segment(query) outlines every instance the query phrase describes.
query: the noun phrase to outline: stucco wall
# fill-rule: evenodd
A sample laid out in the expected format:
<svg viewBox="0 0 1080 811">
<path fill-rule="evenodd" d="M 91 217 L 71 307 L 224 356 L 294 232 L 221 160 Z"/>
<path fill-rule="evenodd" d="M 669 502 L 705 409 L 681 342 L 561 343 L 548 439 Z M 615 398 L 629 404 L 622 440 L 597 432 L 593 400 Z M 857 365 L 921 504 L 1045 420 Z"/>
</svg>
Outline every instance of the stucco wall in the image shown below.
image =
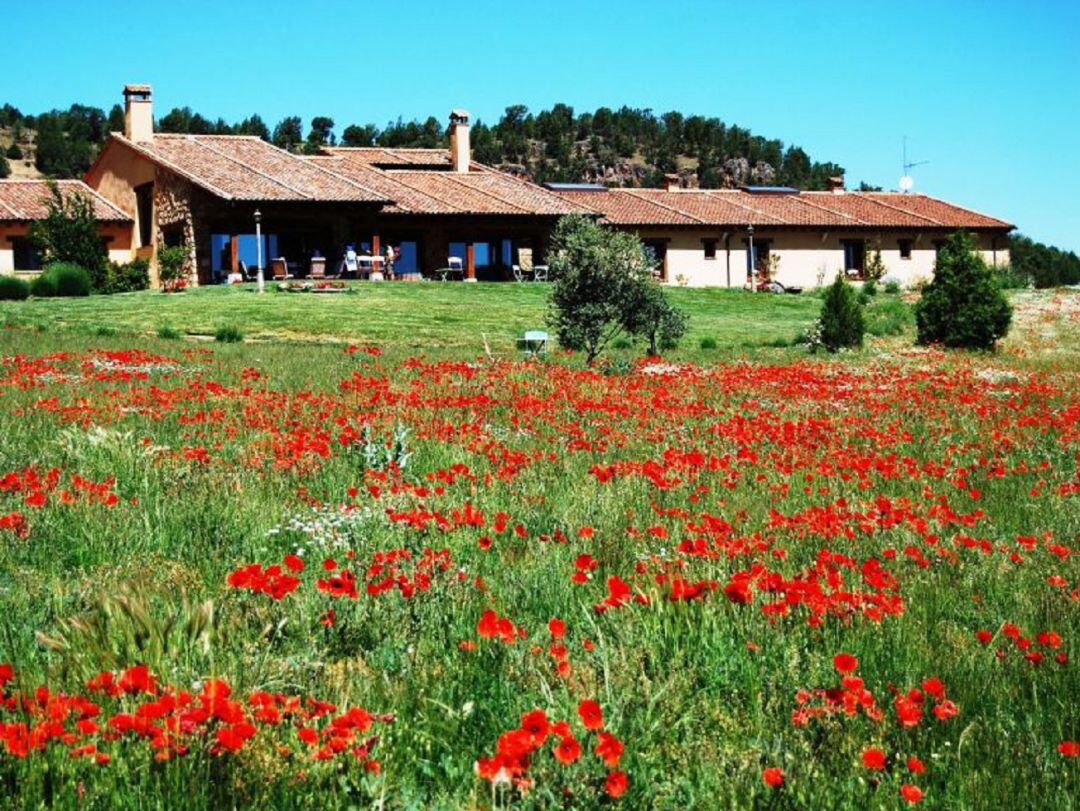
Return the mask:
<svg viewBox="0 0 1080 811">
<path fill-rule="evenodd" d="M 109 145 L 85 178 L 85 182 L 122 210 L 135 219 L 131 247 L 138 256 L 146 256 L 148 246 L 143 246 L 139 239 L 140 233 L 135 188 L 155 180 L 155 167 L 152 162 L 128 148 L 115 144 Z M 150 234 L 156 233 L 156 223 L 151 223 Z"/>
<path fill-rule="evenodd" d="M 780 257 L 775 279 L 788 286 L 812 287 L 829 282 L 844 268 L 843 240 L 865 239 L 867 254 L 879 244 L 887 276 L 897 278 L 906 286 L 931 277 L 936 256 L 935 242 L 948 236 L 940 233 L 890 232 L 881 233 L 789 231 L 758 229 L 754 235 L 755 244 L 767 240 L 770 244 L 770 253 Z M 746 284 L 747 250 L 745 231 L 640 229 L 638 233 L 641 238 L 666 240 L 666 263 L 667 279 L 670 284 L 693 286 L 723 286 L 741 287 Z M 977 234 L 978 247 L 987 263 L 1003 265 L 1009 262 L 1007 246 L 994 251 L 994 237 L 989 234 Z M 706 259 L 703 240 L 717 239 L 716 259 Z M 911 259 L 901 259 L 899 242 L 902 238 L 912 240 Z M 996 237 L 998 246 L 1007 245 L 1007 238 L 1000 235 Z"/>
<path fill-rule="evenodd" d="M 105 238 L 109 239 L 107 250 L 108 260 L 122 263 L 129 261 L 132 257 L 132 248 L 133 230 L 131 224 L 107 223 L 100 223 L 98 232 Z M 27 236 L 31 224 L 21 222 L 0 224 L 0 273 L 9 274 L 27 269 L 14 267 L 14 251 L 9 238 Z"/>
</svg>

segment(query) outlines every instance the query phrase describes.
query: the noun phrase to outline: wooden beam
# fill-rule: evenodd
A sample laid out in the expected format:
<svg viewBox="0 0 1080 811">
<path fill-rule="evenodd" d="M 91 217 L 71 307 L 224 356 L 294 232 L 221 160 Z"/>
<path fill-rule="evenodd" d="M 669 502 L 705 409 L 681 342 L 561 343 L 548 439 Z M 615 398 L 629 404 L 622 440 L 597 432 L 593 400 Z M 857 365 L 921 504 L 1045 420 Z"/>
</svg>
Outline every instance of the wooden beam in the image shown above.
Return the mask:
<svg viewBox="0 0 1080 811">
<path fill-rule="evenodd" d="M 476 281 L 475 268 L 475 248 L 473 243 L 468 243 L 466 249 L 466 280 L 472 281 Z"/>
<path fill-rule="evenodd" d="M 234 233 L 230 238 L 230 254 L 231 270 L 235 272 L 239 270 L 238 243 L 238 236 Z"/>
</svg>

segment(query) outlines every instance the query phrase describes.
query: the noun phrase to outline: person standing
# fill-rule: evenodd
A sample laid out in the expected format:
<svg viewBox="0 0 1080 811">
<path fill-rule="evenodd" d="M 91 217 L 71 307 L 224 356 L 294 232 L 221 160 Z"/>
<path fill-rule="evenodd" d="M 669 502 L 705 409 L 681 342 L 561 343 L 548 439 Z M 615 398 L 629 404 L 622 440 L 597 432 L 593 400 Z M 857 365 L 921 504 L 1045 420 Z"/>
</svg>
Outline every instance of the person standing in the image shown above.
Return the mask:
<svg viewBox="0 0 1080 811">
<path fill-rule="evenodd" d="M 386 262 L 385 260 L 387 277 L 390 280 L 394 280 L 394 270 L 395 252 L 393 246 L 388 243 L 386 247 Z"/>
</svg>

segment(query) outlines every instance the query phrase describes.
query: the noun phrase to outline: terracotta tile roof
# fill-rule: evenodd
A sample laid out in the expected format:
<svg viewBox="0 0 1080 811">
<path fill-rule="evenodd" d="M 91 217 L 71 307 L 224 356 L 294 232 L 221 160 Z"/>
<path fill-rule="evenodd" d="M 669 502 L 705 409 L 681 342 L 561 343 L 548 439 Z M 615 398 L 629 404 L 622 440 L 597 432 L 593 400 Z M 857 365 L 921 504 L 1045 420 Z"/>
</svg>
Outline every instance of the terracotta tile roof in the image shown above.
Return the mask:
<svg viewBox="0 0 1080 811">
<path fill-rule="evenodd" d="M 0 221 L 32 221 L 42 219 L 48 214 L 48 202 L 52 196 L 47 180 L 0 180 Z M 80 180 L 61 180 L 57 182 L 65 197 L 80 193 L 90 199 L 96 219 L 103 222 L 131 222 L 132 218 L 107 200 L 93 189 Z"/>
<path fill-rule="evenodd" d="M 466 214 L 558 216 L 573 213 L 591 213 L 589 210 L 540 186 L 474 162 L 469 172 L 456 172 L 408 167 L 440 165 L 431 161 L 438 156 L 446 159 L 442 165 L 449 166 L 449 153 L 444 150 L 387 150 L 376 148 L 327 148 L 324 155 L 305 159 L 385 195 L 393 202 L 382 210 L 387 213 L 445 215 Z M 399 162 L 383 161 L 384 154 L 392 154 Z"/>
<path fill-rule="evenodd" d="M 151 142 L 133 142 L 114 132 L 113 138 L 223 199 L 254 201 L 294 201 L 387 202 L 386 198 L 354 181 L 334 173 L 253 136 L 235 136 L 155 134 Z"/>
<path fill-rule="evenodd" d="M 744 227 L 752 224 L 756 226 L 794 226 L 841 228 L 878 228 L 931 229 L 938 228 L 1011 229 L 1010 223 L 921 194 L 858 192 L 753 193 L 741 190 L 695 190 L 612 189 L 604 191 L 558 190 L 558 195 L 601 214 L 607 223 L 631 226 L 694 225 Z"/>
</svg>

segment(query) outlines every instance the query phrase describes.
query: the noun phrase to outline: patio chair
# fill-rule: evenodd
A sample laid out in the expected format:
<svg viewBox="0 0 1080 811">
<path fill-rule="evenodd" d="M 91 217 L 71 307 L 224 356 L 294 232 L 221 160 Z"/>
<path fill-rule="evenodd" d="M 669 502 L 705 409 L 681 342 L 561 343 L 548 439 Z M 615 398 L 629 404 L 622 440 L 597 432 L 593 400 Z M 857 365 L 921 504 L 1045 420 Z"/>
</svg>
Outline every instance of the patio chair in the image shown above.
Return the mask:
<svg viewBox="0 0 1080 811">
<path fill-rule="evenodd" d="M 312 257 L 310 262 L 308 278 L 313 279 L 327 279 L 326 268 L 326 257 Z"/>
<path fill-rule="evenodd" d="M 295 277 L 288 272 L 288 264 L 284 257 L 270 259 L 270 268 L 272 272 L 273 281 L 284 281 Z"/>
<path fill-rule="evenodd" d="M 521 342 L 522 348 L 527 352 L 531 354 L 538 354 L 546 351 L 549 338 L 547 331 L 533 330 L 525 332 Z"/>
<path fill-rule="evenodd" d="M 518 264 L 512 265 L 512 270 L 515 280 L 520 283 L 525 281 L 525 270 Z"/>
<path fill-rule="evenodd" d="M 239 264 L 239 269 L 245 280 L 249 282 L 257 281 L 257 271 L 248 267 L 244 261 L 240 259 Z"/>
<path fill-rule="evenodd" d="M 549 270 L 547 265 L 535 265 L 533 268 L 533 280 L 536 282 L 544 282 L 548 281 L 548 272 Z"/>
</svg>

